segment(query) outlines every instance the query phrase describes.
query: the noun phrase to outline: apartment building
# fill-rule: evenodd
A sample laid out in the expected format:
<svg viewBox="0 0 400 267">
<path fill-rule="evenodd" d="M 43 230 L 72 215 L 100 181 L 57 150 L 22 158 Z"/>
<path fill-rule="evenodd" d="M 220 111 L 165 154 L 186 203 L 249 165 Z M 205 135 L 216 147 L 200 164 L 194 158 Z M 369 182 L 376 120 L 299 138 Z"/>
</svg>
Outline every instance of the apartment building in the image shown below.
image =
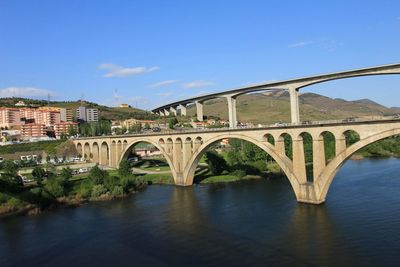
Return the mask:
<svg viewBox="0 0 400 267">
<path fill-rule="evenodd" d="M 20 112 L 18 108 L 0 108 L 0 127 L 3 128 L 8 128 L 8 129 L 16 127 L 21 125 L 21 116 Z"/>
<path fill-rule="evenodd" d="M 60 116 L 61 122 L 73 122 L 73 113 L 72 109 L 64 108 L 60 108 Z"/>
<path fill-rule="evenodd" d="M 59 122 L 61 123 L 54 124 L 54 130 L 56 138 L 59 139 L 63 134 L 68 135 L 70 130 L 70 128 L 72 128 L 76 131 L 74 132 L 78 132 L 78 123 L 70 122 Z"/>
<path fill-rule="evenodd" d="M 96 108 L 87 108 L 83 106 L 81 106 L 76 109 L 76 116 L 78 120 L 80 120 L 90 122 L 97 122 L 98 120 L 98 109 Z"/>
<path fill-rule="evenodd" d="M 46 125 L 42 124 L 31 123 L 29 124 L 25 124 L 21 125 L 21 132 L 22 138 L 26 139 L 27 138 L 36 137 L 34 138 L 46 137 Z"/>
<path fill-rule="evenodd" d="M 22 118 L 25 122 L 26 123 L 30 123 L 43 124 L 47 126 L 50 126 L 56 123 L 57 123 L 61 122 L 61 118 L 60 111 L 54 108 L 45 109 L 45 108 L 38 109 L 26 108 L 21 108 L 19 109 L 20 113 L 20 118 Z"/>
</svg>

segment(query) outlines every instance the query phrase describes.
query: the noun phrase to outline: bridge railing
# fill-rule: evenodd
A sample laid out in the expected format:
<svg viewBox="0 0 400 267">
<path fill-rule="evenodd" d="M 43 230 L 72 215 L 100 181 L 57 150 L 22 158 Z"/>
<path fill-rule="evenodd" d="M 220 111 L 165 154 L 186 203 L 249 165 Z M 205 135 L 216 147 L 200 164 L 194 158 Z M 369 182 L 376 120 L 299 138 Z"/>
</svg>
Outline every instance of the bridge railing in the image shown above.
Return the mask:
<svg viewBox="0 0 400 267">
<path fill-rule="evenodd" d="M 114 137 L 119 136 L 124 137 L 139 136 L 145 136 L 164 135 L 182 133 L 212 132 L 225 131 L 228 129 L 230 130 L 253 129 L 266 129 L 287 127 L 300 126 L 317 125 L 336 124 L 368 122 L 378 121 L 399 120 L 400 122 L 400 115 L 394 115 L 392 116 L 371 116 L 359 118 L 353 117 L 337 120 L 311 121 L 304 121 L 299 124 L 278 122 L 273 124 L 263 125 L 262 124 L 256 125 L 242 125 L 235 127 L 209 128 L 183 128 L 178 130 L 176 129 L 166 129 L 161 132 L 144 132 L 128 134 L 120 135 L 110 135 L 106 137 Z M 107 136 L 96 136 L 94 137 L 81 137 L 77 139 L 95 138 L 104 137 Z"/>
</svg>

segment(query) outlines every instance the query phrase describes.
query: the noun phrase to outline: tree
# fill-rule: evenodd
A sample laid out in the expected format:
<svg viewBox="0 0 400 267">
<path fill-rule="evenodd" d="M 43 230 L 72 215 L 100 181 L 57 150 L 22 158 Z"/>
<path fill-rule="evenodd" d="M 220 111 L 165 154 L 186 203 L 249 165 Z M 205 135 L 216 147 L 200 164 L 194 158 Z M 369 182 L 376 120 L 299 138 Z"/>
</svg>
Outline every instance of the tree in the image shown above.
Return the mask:
<svg viewBox="0 0 400 267">
<path fill-rule="evenodd" d="M 177 118 L 175 117 L 173 117 L 169 119 L 168 124 L 170 129 L 173 129 L 174 127 L 178 122 Z"/>
<path fill-rule="evenodd" d="M 47 155 L 46 158 L 46 162 L 49 163 L 51 159 L 50 155 Z"/>
<path fill-rule="evenodd" d="M 207 151 L 206 154 L 206 162 L 211 173 L 215 175 L 219 175 L 225 170 L 227 170 L 227 164 L 224 158 L 216 152 L 214 151 Z"/>
<path fill-rule="evenodd" d="M 150 125 L 147 121 L 144 126 L 144 130 L 145 128 L 146 130 L 150 129 Z"/>
<path fill-rule="evenodd" d="M 131 175 L 132 173 L 130 163 L 126 160 L 122 160 L 119 165 L 119 167 L 118 171 L 119 175 L 123 177 L 126 176 Z"/>
<path fill-rule="evenodd" d="M 68 136 L 71 136 L 69 137 L 77 135 L 77 132 L 75 127 L 71 126 L 69 126 L 68 129 Z"/>
<path fill-rule="evenodd" d="M 70 179 L 72 178 L 72 169 L 70 167 L 66 167 L 61 170 L 61 177 L 63 180 L 64 185 L 68 184 Z"/>
<path fill-rule="evenodd" d="M 109 175 L 107 171 L 101 169 L 96 165 L 90 170 L 88 178 L 92 181 L 92 183 L 96 185 L 97 184 L 103 184 L 104 182 L 105 177 L 106 177 Z"/>
<path fill-rule="evenodd" d="M 39 187 L 40 186 L 42 185 L 42 182 L 46 174 L 46 171 L 42 168 L 38 166 L 37 166 L 33 168 L 32 173 L 33 178 L 35 179 Z"/>
<path fill-rule="evenodd" d="M 13 177 L 17 176 L 18 170 L 18 164 L 11 160 L 6 160 L 3 165 L 4 173 L 8 175 Z"/>
</svg>

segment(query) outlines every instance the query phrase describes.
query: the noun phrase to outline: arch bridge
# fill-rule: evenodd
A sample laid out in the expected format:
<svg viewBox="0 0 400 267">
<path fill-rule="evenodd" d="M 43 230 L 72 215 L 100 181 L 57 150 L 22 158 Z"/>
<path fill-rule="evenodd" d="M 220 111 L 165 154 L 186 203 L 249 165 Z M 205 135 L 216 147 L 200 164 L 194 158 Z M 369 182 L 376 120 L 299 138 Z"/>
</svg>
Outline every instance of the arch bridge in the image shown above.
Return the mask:
<svg viewBox="0 0 400 267">
<path fill-rule="evenodd" d="M 193 184 L 194 174 L 201 157 L 212 144 L 226 138 L 235 138 L 248 141 L 258 146 L 271 156 L 279 165 L 289 180 L 297 201 L 314 204 L 319 204 L 325 201 L 331 183 L 336 173 L 342 165 L 349 157 L 360 149 L 372 143 L 382 139 L 400 134 L 400 119 L 393 117 L 376 120 L 364 121 L 315 122 L 311 124 L 302 124 L 300 120 L 298 98 L 300 89 L 313 84 L 339 79 L 361 76 L 391 74 L 400 74 L 400 64 L 387 65 L 301 78 L 284 81 L 260 84 L 188 99 L 168 104 L 152 111 L 165 116 L 170 114 L 177 115 L 178 106 L 182 115 L 186 115 L 186 104 L 196 103 L 198 120 L 203 120 L 202 103 L 210 98 L 225 97 L 228 101 L 230 128 L 164 133 L 156 133 L 139 135 L 107 136 L 76 139 L 74 142 L 79 153 L 94 162 L 106 166 L 117 167 L 122 160 L 127 157 L 132 146 L 140 142 L 147 142 L 158 148 L 169 164 L 176 185 L 189 186 Z M 236 128 L 236 97 L 242 94 L 268 90 L 272 91 L 285 90 L 290 93 L 291 113 L 292 123 L 287 126 L 255 128 Z M 312 179 L 307 177 L 303 138 L 306 133 L 312 137 L 312 158 L 313 170 Z M 328 161 L 325 156 L 325 140 L 328 132 L 335 141 L 335 157 Z M 359 141 L 351 145 L 347 144 L 345 136 L 348 131 L 355 131 L 360 137 Z M 284 139 L 286 135 L 291 137 L 292 154 L 290 158 L 285 151 Z"/>
<path fill-rule="evenodd" d="M 181 186 L 192 186 L 195 172 L 201 157 L 211 145 L 223 139 L 234 138 L 249 141 L 262 149 L 274 159 L 288 178 L 297 200 L 304 203 L 319 204 L 324 202 L 331 183 L 337 171 L 348 158 L 360 149 L 376 141 L 393 136 L 400 135 L 400 119 L 391 119 L 389 120 L 366 121 L 345 123 L 332 123 L 304 125 L 293 125 L 282 127 L 251 128 L 235 129 L 224 128 L 210 131 L 197 131 L 162 133 L 143 135 L 131 135 L 83 138 L 74 140 L 75 145 L 79 153 L 95 163 L 116 168 L 122 160 L 127 158 L 132 147 L 141 142 L 147 142 L 158 148 L 169 164 L 175 184 Z M 312 147 L 313 179 L 307 178 L 303 138 L 304 134 L 310 134 L 312 138 Z M 328 161 L 325 156 L 325 140 L 327 132 L 334 136 L 335 144 L 335 157 Z M 346 134 L 349 130 L 359 134 L 360 140 L 353 144 L 346 144 Z M 286 135 L 291 137 L 292 155 L 290 158 L 285 150 L 284 139 Z"/>
</svg>

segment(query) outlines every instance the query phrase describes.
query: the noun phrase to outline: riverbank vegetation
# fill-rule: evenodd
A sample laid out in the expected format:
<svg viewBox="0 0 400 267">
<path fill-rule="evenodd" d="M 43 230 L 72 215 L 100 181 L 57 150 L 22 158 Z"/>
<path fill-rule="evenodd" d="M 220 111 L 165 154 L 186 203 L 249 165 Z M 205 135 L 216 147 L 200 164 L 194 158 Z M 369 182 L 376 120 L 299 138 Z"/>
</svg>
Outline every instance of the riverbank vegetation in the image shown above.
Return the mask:
<svg viewBox="0 0 400 267">
<path fill-rule="evenodd" d="M 72 170 L 67 167 L 57 171 L 49 166 L 46 170 L 38 166 L 33 169 L 32 174 L 35 182 L 25 185 L 18 173 L 18 166 L 11 161 L 6 161 L 0 177 L 0 214 L 19 213 L 39 213 L 44 210 L 61 205 L 77 205 L 89 201 L 95 201 L 106 200 L 123 197 L 144 188 L 146 184 L 143 179 L 132 174 L 129 165 L 126 161 L 122 161 L 118 170 L 108 171 L 100 169 L 98 166 L 94 166 L 87 175 L 72 176 Z"/>
</svg>

